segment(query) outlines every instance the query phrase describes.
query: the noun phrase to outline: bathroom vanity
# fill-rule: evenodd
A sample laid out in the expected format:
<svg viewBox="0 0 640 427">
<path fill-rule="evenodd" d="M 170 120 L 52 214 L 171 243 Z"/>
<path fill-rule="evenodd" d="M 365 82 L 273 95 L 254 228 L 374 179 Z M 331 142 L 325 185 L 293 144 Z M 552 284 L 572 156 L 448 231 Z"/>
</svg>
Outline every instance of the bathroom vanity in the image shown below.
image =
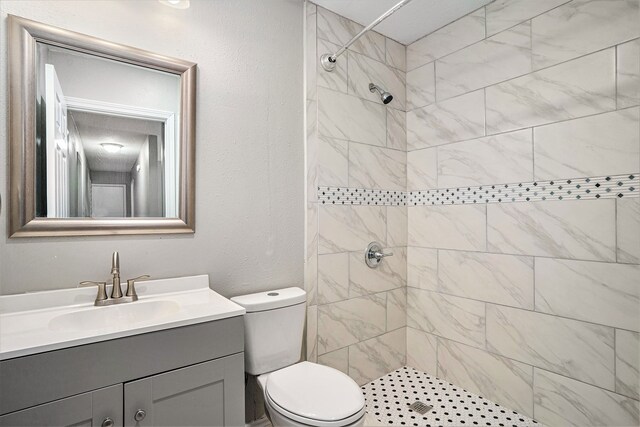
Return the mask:
<svg viewBox="0 0 640 427">
<path fill-rule="evenodd" d="M 0 297 L 0 426 L 90 425 L 95 426 L 151 426 L 244 425 L 244 309 L 209 289 L 207 276 L 142 282 L 139 286 L 139 300 L 122 307 L 94 307 L 95 289 L 74 289 Z"/>
</svg>

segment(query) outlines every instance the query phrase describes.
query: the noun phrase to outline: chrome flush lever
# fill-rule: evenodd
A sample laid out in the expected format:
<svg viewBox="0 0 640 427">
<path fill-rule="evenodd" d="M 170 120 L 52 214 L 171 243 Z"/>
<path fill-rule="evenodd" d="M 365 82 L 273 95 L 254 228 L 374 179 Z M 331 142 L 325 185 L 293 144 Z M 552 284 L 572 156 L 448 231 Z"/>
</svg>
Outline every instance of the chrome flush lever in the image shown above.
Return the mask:
<svg viewBox="0 0 640 427">
<path fill-rule="evenodd" d="M 371 242 L 368 246 L 365 252 L 365 261 L 368 267 L 373 268 L 377 268 L 384 258 L 389 256 L 393 256 L 393 253 L 384 253 L 381 244 L 377 242 Z"/>
</svg>

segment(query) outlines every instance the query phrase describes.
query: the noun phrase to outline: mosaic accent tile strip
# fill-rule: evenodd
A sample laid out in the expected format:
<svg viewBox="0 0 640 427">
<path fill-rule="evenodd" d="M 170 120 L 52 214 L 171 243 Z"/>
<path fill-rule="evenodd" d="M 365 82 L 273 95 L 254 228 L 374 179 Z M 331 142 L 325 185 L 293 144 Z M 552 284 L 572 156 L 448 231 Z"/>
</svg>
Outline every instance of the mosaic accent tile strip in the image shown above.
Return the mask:
<svg viewBox="0 0 640 427">
<path fill-rule="evenodd" d="M 542 425 L 534 420 L 447 382 L 410 367 L 403 367 L 361 386 L 365 396 L 366 411 L 383 425 L 423 427 L 484 426 L 509 427 L 538 427 Z M 433 408 L 424 414 L 413 410 L 409 406 L 418 400 Z"/>
<path fill-rule="evenodd" d="M 410 192 L 337 187 L 318 187 L 318 199 L 320 204 L 399 206 L 443 205 L 460 204 L 527 202 L 550 200 L 572 200 L 640 197 L 640 173 L 632 174 L 530 182 L 461 187 L 415 191 Z"/>
</svg>

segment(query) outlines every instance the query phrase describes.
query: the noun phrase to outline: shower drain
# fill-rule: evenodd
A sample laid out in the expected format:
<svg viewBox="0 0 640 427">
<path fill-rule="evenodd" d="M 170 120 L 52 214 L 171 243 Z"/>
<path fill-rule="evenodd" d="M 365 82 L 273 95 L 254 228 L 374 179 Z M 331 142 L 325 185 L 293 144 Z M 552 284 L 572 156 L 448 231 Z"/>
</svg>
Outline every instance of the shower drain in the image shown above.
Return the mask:
<svg viewBox="0 0 640 427">
<path fill-rule="evenodd" d="M 417 401 L 409 405 L 410 409 L 420 414 L 424 414 L 429 411 L 433 409 L 433 405 L 428 405 L 420 401 Z"/>
</svg>

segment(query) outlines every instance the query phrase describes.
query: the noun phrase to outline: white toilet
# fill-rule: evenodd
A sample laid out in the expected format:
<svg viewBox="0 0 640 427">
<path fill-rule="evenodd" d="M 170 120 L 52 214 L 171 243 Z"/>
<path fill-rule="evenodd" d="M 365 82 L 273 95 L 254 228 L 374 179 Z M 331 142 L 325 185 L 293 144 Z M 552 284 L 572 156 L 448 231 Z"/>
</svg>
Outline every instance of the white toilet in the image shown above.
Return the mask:
<svg viewBox="0 0 640 427">
<path fill-rule="evenodd" d="M 245 323 L 245 372 L 258 376 L 258 382 L 263 391 L 266 411 L 274 427 L 291 426 L 344 427 L 360 426 L 364 425 L 365 407 L 363 393 L 355 381 L 338 370 L 306 361 L 297 363 L 300 359 L 304 324 L 306 312 L 306 293 L 299 288 L 292 287 L 278 290 L 235 297 L 231 300 L 246 308 Z"/>
</svg>

